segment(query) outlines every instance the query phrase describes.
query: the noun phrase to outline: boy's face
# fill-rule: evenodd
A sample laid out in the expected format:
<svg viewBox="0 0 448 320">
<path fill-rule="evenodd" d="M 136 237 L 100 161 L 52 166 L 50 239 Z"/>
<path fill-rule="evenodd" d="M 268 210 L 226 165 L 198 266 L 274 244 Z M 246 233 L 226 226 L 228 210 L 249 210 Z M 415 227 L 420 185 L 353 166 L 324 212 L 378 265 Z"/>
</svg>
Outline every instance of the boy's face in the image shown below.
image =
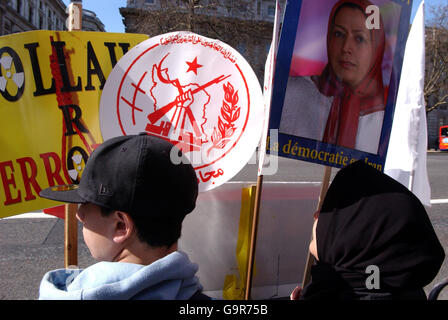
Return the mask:
<svg viewBox="0 0 448 320">
<path fill-rule="evenodd" d="M 115 225 L 115 220 L 113 219 L 113 215 L 106 216 L 102 216 L 100 207 L 91 203 L 86 203 L 79 206 L 76 217 L 83 225 L 83 234 L 84 240 L 91 253 L 92 257 L 99 261 L 113 261 L 119 251 L 116 244 L 112 240 L 114 235 Z"/>
</svg>

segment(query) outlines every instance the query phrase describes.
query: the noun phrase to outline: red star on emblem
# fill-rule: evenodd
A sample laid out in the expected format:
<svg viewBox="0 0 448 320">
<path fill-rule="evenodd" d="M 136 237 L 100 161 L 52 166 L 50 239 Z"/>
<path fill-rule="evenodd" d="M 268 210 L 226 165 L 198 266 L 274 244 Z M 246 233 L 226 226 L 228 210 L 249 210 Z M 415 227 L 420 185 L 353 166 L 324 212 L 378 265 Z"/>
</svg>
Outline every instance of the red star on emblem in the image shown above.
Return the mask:
<svg viewBox="0 0 448 320">
<path fill-rule="evenodd" d="M 197 75 L 197 69 L 203 66 L 197 63 L 197 57 L 195 57 L 195 59 L 191 62 L 186 61 L 187 65 L 189 66 L 187 72 L 192 71 Z"/>
</svg>

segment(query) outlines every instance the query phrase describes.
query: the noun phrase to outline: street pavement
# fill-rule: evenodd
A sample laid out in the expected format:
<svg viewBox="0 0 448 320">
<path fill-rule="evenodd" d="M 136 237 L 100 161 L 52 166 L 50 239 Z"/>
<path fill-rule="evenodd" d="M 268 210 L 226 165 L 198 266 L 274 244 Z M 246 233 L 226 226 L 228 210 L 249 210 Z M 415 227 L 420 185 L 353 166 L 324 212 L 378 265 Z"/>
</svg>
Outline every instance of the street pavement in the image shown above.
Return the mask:
<svg viewBox="0 0 448 320">
<path fill-rule="evenodd" d="M 50 216 L 37 214 L 37 218 L 18 216 L 6 219 L 0 219 L 0 299 L 8 300 L 15 299 L 37 299 L 40 280 L 46 271 L 64 267 L 64 221 Z M 262 204 L 267 203 L 264 207 L 275 206 L 282 211 L 287 210 L 282 207 L 289 203 L 296 205 L 294 193 L 300 193 L 298 206 L 306 205 L 309 212 L 315 207 L 320 183 L 324 172 L 323 167 L 315 164 L 279 158 L 279 169 L 275 175 L 264 176 L 263 190 L 267 190 L 262 199 Z M 428 152 L 428 172 L 434 204 L 426 209 L 441 243 L 448 254 L 448 169 L 448 153 L 436 152 Z M 209 212 L 219 213 L 221 202 L 230 203 L 231 213 L 225 213 L 238 219 L 241 187 L 256 183 L 257 165 L 253 163 L 248 165 L 228 183 L 221 188 L 217 202 L 210 202 L 211 194 L 202 197 L 196 215 L 200 221 Z M 78 266 L 82 268 L 95 263 L 83 241 L 81 227 L 78 223 Z M 311 221 L 309 218 L 303 226 L 290 225 L 291 230 L 284 233 L 300 233 L 303 235 L 293 240 L 303 242 L 303 247 L 295 246 L 295 250 L 303 250 L 307 245 L 309 225 Z M 432 283 L 425 288 L 427 294 L 435 284 L 448 277 L 448 260 L 446 259 L 439 273 Z M 229 251 L 234 257 L 236 239 L 231 238 L 229 246 L 210 253 L 218 263 L 226 263 L 218 259 L 221 252 L 225 253 Z M 296 272 L 299 282 L 301 278 L 303 261 L 299 258 L 297 270 L 282 270 L 287 278 L 291 272 Z M 191 234 L 185 231 L 184 244 L 187 250 L 191 250 L 188 245 L 197 241 Z M 215 231 L 212 226 L 207 232 L 213 237 L 225 239 L 226 235 Z M 224 228 L 236 228 L 227 219 L 223 219 L 219 221 L 224 224 Z M 282 250 L 290 249 L 287 244 L 281 242 L 275 245 Z M 440 295 L 439 299 L 448 300 L 448 288 Z M 263 252 L 265 244 L 261 241 L 257 249 Z M 201 280 L 208 280 L 208 273 L 201 273 Z M 186 229 L 190 228 L 193 220 L 186 221 Z M 289 228 L 283 223 L 278 223 L 277 228 Z M 259 273 L 264 274 L 263 264 L 260 264 Z M 268 266 L 271 261 L 258 259 Z M 332 178 L 338 170 L 332 168 Z M 271 264 L 280 264 L 280 258 Z M 283 252 L 287 257 L 291 252 Z M 286 290 L 280 296 L 285 295 Z"/>
</svg>

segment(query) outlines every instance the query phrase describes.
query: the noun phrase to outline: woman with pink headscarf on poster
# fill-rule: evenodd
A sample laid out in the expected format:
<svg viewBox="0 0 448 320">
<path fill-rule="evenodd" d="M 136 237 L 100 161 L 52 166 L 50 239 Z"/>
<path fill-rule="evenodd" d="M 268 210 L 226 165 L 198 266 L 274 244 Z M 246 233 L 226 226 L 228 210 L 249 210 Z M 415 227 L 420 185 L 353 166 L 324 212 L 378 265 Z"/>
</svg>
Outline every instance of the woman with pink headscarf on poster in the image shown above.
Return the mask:
<svg viewBox="0 0 448 320">
<path fill-rule="evenodd" d="M 341 0 L 335 4 L 331 11 L 328 24 L 327 45 L 328 63 L 319 76 L 303 77 L 290 77 L 285 96 L 279 131 L 283 133 L 317 140 L 345 147 L 372 153 L 377 153 L 385 110 L 385 93 L 382 76 L 382 62 L 385 49 L 385 34 L 383 22 L 379 22 L 379 28 L 368 29 L 366 25 L 367 15 L 366 8 L 372 4 L 366 0 Z"/>
</svg>

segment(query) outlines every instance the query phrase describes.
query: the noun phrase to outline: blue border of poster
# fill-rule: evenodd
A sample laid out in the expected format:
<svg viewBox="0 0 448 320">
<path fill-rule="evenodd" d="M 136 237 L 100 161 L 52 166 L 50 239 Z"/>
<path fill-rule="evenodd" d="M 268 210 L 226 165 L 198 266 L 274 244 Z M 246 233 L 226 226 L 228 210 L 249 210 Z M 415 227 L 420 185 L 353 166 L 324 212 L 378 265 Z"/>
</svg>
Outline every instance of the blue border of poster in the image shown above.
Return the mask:
<svg viewBox="0 0 448 320">
<path fill-rule="evenodd" d="M 302 137 L 290 135 L 278 132 L 278 141 L 271 140 L 271 130 L 279 129 L 286 89 L 290 72 L 294 47 L 302 4 L 302 0 L 288 0 L 285 11 L 276 60 L 269 125 L 267 147 L 267 153 L 274 153 L 284 157 L 311 162 L 333 167 L 341 168 L 357 160 L 362 160 L 383 171 L 386 157 L 399 83 L 405 46 L 408 33 L 412 4 L 412 0 L 391 0 L 388 2 L 400 5 L 400 17 L 397 28 L 395 48 L 393 54 L 393 59 L 383 122 L 377 154 L 344 147 Z"/>
</svg>

